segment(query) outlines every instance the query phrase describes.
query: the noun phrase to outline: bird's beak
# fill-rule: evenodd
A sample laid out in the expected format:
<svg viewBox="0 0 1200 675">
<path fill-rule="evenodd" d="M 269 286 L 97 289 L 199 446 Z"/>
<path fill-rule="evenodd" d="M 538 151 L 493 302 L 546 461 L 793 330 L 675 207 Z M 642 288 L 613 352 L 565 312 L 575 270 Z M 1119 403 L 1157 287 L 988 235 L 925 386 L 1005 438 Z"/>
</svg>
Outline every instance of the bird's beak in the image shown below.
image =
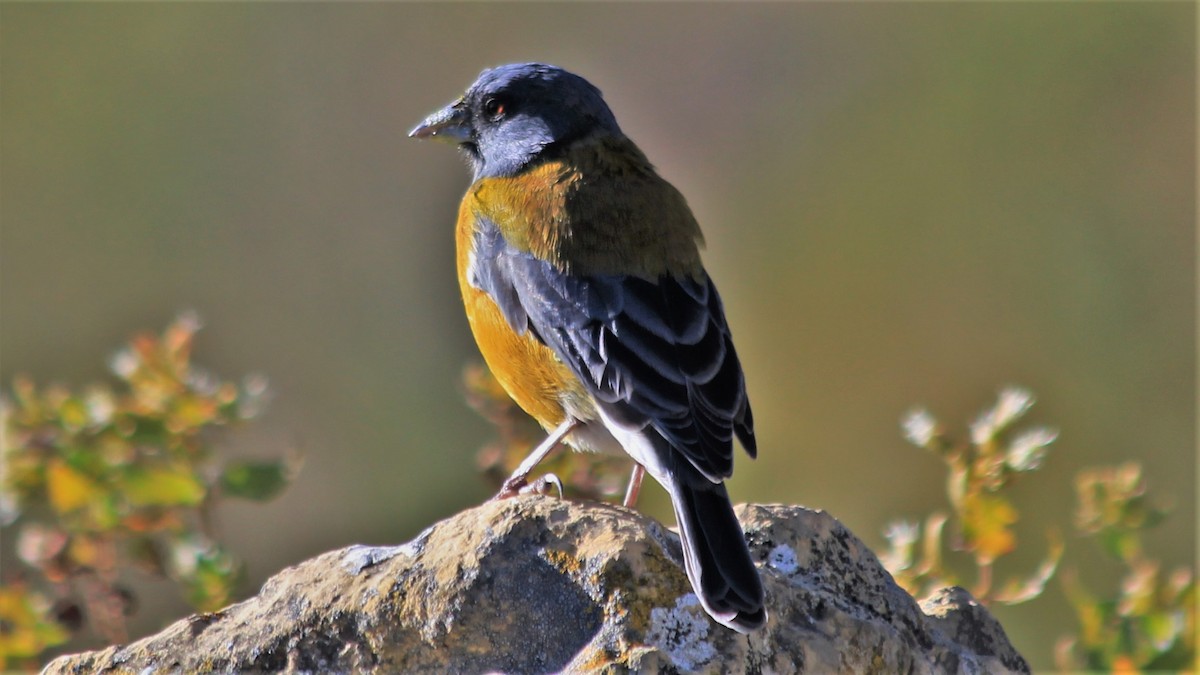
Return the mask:
<svg viewBox="0 0 1200 675">
<path fill-rule="evenodd" d="M 410 138 L 443 140 L 454 143 L 462 143 L 470 140 L 472 133 L 470 122 L 464 100 L 460 98 L 452 104 L 429 116 L 408 134 Z"/>
</svg>

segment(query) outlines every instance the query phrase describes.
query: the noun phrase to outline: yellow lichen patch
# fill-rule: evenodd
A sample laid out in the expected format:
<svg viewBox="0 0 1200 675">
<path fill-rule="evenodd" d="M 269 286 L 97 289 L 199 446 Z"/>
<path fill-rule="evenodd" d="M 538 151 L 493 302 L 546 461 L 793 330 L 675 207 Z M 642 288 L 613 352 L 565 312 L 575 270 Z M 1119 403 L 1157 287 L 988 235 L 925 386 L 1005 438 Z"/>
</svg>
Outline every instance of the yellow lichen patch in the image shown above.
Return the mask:
<svg viewBox="0 0 1200 675">
<path fill-rule="evenodd" d="M 583 571 L 582 558 L 575 553 L 564 550 L 553 550 L 549 549 L 543 552 L 543 557 L 552 565 L 557 569 L 569 575 L 577 575 Z"/>
</svg>

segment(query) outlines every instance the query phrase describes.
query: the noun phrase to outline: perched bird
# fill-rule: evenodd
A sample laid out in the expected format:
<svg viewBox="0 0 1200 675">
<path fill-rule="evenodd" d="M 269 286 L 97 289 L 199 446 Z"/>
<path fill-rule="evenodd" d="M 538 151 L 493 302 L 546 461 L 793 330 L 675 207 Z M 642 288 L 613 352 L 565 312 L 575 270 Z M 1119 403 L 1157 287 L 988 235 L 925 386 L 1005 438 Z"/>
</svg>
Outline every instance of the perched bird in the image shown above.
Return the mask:
<svg viewBox="0 0 1200 675">
<path fill-rule="evenodd" d="M 626 503 L 635 499 L 643 467 L 670 495 L 680 527 L 687 576 L 706 611 L 717 621 L 740 632 L 751 632 L 766 623 L 762 585 L 723 482 L 732 474 L 734 435 L 752 458 L 757 451 L 743 375 L 718 294 L 700 259 L 701 231 L 683 196 L 656 172 L 643 153 L 622 131 L 598 89 L 579 76 L 548 64 L 508 64 L 484 71 L 461 98 L 425 119 L 409 136 L 451 141 L 461 149 L 474 171 L 474 180 L 461 203 L 456 230 L 458 275 L 469 322 L 486 363 L 510 397 L 552 434 L 509 480 L 500 496 L 514 495 L 539 459 L 561 442 L 582 451 L 626 451 L 638 464 Z"/>
</svg>

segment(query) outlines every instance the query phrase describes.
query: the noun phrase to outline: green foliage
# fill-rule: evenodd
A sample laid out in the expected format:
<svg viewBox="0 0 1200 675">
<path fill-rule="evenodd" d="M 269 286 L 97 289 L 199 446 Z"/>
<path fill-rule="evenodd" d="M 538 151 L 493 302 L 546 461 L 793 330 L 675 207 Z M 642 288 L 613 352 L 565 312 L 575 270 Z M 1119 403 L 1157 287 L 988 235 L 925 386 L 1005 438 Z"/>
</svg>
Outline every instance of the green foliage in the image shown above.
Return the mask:
<svg viewBox="0 0 1200 675">
<path fill-rule="evenodd" d="M 1039 469 L 1047 449 L 1057 436 L 1055 431 L 1039 426 L 1017 432 L 1013 426 L 1035 402 L 1029 391 L 1013 387 L 1002 390 L 995 405 L 970 424 L 970 442 L 956 443 L 947 437 L 933 415 L 921 408 L 908 413 L 903 423 L 907 440 L 939 456 L 950 470 L 946 487 L 952 513 L 934 512 L 922 524 L 900 521 L 891 524 L 885 534 L 890 546 L 882 560 L 902 587 L 919 598 L 940 587 L 963 584 L 945 560 L 947 524 L 953 548 L 970 556 L 976 571 L 976 581 L 969 589 L 980 602 L 1023 603 L 1039 595 L 1054 574 L 1063 549 L 1057 533 L 1049 532 L 1049 552 L 1043 563 L 1028 576 L 1011 579 L 998 590 L 992 580 L 995 560 L 1014 551 L 1018 540 L 1012 528 L 1020 514 L 1004 492 L 1020 475 Z"/>
<path fill-rule="evenodd" d="M 222 467 L 213 449 L 214 431 L 239 424 L 261 413 L 268 395 L 262 377 L 246 377 L 240 385 L 216 379 L 190 363 L 193 341 L 200 322 L 187 314 L 171 324 L 161 336 L 139 335 L 109 362 L 117 380 L 115 386 L 94 385 L 79 393 L 55 385 L 40 389 L 25 377 L 17 378 L 3 406 L 3 447 L 0 459 L 0 515 L 8 538 L 15 532 L 18 556 L 29 566 L 30 583 L 8 578 L 0 589 L 0 668 L 24 664 L 48 647 L 65 642 L 72 629 L 88 626 L 105 642 L 126 641 L 125 617 L 134 600 L 120 582 L 122 571 L 130 567 L 176 580 L 190 603 L 199 610 L 214 610 L 228 603 L 241 571 L 240 563 L 216 540 L 211 517 L 213 507 L 223 496 L 262 500 L 278 495 L 298 467 L 291 461 L 232 463 Z M 52 607 L 44 598 L 57 598 Z"/>
<path fill-rule="evenodd" d="M 947 438 L 933 416 L 921 408 L 908 414 L 902 423 L 907 440 L 942 457 L 949 470 L 947 489 L 952 514 L 934 512 L 920 524 L 903 521 L 892 523 L 884 534 L 890 547 L 881 559 L 900 585 L 920 598 L 945 585 L 962 585 L 945 560 L 947 536 L 957 551 L 965 552 L 975 566 L 977 581 L 970 591 L 982 602 L 1021 603 L 1041 597 L 1065 549 L 1058 534 L 1049 532 L 1050 551 L 1043 563 L 1028 577 L 1012 579 L 997 591 L 991 582 L 994 561 L 1016 549 L 1017 539 L 1011 528 L 1020 516 L 1003 492 L 1020 474 L 1038 470 L 1056 433 L 1041 426 L 1019 432 L 1012 427 L 1033 405 L 1033 395 L 1019 388 L 1002 390 L 996 404 L 970 425 L 970 443 L 956 443 Z M 1074 527 L 1082 537 L 1093 539 L 1102 551 L 1127 571 L 1115 596 L 1098 596 L 1083 585 L 1074 569 L 1062 573 L 1062 584 L 1079 621 L 1078 634 L 1060 639 L 1054 660 L 1063 671 L 1102 670 L 1122 672 L 1196 669 L 1196 618 L 1197 588 L 1193 573 L 1184 567 L 1164 575 L 1158 562 L 1145 556 L 1141 533 L 1164 520 L 1167 513 L 1148 502 L 1140 465 L 1131 462 L 1120 467 L 1085 469 L 1075 477 L 1078 505 Z"/>
<path fill-rule="evenodd" d="M 1193 572 L 1183 567 L 1164 575 L 1160 564 L 1146 556 L 1140 534 L 1163 520 L 1167 513 L 1149 503 L 1140 465 L 1131 462 L 1117 467 L 1103 467 L 1082 471 L 1076 478 L 1077 507 L 1076 528 L 1083 536 L 1094 540 L 1108 558 L 1126 570 L 1115 596 L 1098 597 L 1084 586 L 1073 569 L 1063 575 L 1065 591 L 1081 626 L 1078 635 L 1062 638 L 1056 648 L 1056 663 L 1063 670 L 1183 670 L 1196 668 L 1196 618 L 1197 588 Z"/>
<path fill-rule="evenodd" d="M 44 595 L 19 585 L 0 586 L 0 629 L 0 668 L 6 668 L 13 665 L 31 662 L 45 649 L 65 642 L 69 637 L 69 632 L 61 623 L 53 618 L 51 605 Z"/>
<path fill-rule="evenodd" d="M 220 487 L 225 495 L 257 501 L 267 501 L 278 495 L 287 487 L 297 467 L 296 463 L 285 463 L 277 461 L 266 462 L 244 461 L 229 464 L 220 475 Z"/>
</svg>

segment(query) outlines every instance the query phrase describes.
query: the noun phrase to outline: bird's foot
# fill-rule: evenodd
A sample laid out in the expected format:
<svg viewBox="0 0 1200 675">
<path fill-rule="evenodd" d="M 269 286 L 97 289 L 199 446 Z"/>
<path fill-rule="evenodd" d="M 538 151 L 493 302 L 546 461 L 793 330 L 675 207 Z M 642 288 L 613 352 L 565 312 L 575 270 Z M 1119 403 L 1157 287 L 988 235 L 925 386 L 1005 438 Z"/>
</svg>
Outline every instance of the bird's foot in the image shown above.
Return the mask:
<svg viewBox="0 0 1200 675">
<path fill-rule="evenodd" d="M 553 473 L 548 473 L 532 482 L 520 489 L 520 494 L 537 494 L 545 496 L 552 494 L 552 489 L 557 491 L 558 498 L 563 498 L 564 490 L 562 481 Z"/>
<path fill-rule="evenodd" d="M 548 494 L 548 484 L 557 485 L 561 497 L 562 491 L 562 482 L 552 474 L 539 479 L 532 484 L 528 484 L 528 476 L 545 456 L 562 442 L 562 440 L 581 422 L 569 417 L 525 458 L 510 477 L 503 483 L 500 492 L 491 500 L 495 501 L 513 497 L 519 494 L 537 493 Z"/>
<path fill-rule="evenodd" d="M 527 476 L 512 476 L 504 481 L 498 493 L 490 499 L 493 501 L 498 501 L 516 496 L 528 485 L 527 480 Z"/>
<path fill-rule="evenodd" d="M 550 473 L 540 477 L 530 483 L 525 476 L 514 476 L 505 481 L 500 490 L 490 501 L 497 501 L 521 495 L 531 494 L 548 495 L 552 493 L 552 488 L 556 490 L 560 499 L 564 494 L 562 481 L 554 474 Z"/>
</svg>

